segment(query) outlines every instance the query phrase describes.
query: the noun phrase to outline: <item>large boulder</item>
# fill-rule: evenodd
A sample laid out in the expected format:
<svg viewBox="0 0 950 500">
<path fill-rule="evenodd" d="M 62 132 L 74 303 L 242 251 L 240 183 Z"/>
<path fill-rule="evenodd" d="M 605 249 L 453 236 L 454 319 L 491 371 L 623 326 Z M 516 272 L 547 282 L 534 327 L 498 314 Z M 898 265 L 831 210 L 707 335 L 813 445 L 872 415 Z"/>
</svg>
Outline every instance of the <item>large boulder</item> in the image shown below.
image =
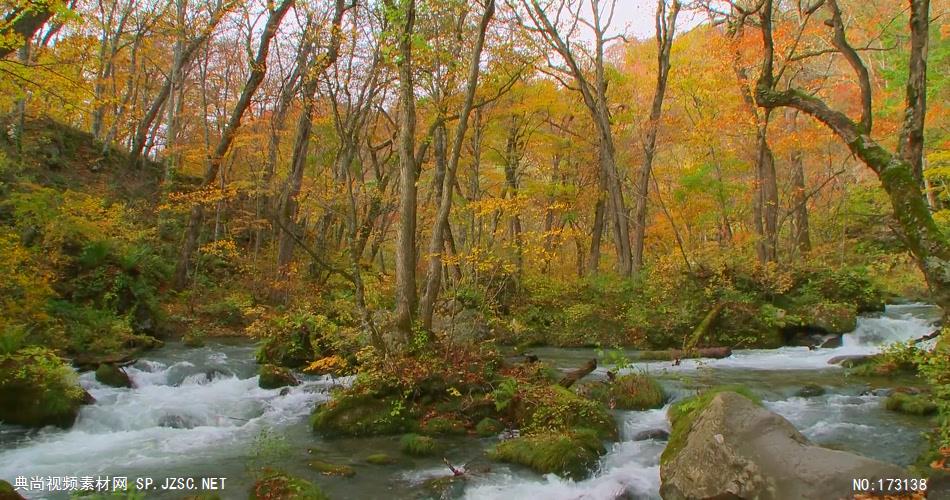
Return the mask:
<svg viewBox="0 0 950 500">
<path fill-rule="evenodd" d="M 845 452 L 828 449 L 811 444 L 791 423 L 748 398 L 735 392 L 721 392 L 706 398 L 699 397 L 671 412 L 674 421 L 670 444 L 661 459 L 661 496 L 666 500 L 711 498 L 774 499 L 822 498 L 827 499 L 852 498 L 852 479 L 904 478 L 907 474 L 899 467 Z"/>
<path fill-rule="evenodd" d="M 114 364 L 102 364 L 95 370 L 95 377 L 98 382 L 109 386 L 121 388 L 129 388 L 133 387 L 133 383 L 127 373 L 120 367 Z"/>
</svg>

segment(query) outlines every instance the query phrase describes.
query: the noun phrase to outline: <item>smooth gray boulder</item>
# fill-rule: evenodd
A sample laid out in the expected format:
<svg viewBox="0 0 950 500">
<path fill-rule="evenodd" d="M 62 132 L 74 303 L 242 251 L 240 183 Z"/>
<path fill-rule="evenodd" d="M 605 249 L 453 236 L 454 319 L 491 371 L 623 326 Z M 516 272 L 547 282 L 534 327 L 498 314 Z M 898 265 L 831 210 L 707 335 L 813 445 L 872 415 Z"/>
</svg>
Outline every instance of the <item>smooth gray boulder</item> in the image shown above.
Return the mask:
<svg viewBox="0 0 950 500">
<path fill-rule="evenodd" d="M 690 426 L 674 430 L 670 443 L 676 443 L 677 449 L 661 462 L 661 496 L 666 500 L 719 498 L 724 499 L 826 499 L 853 498 L 853 479 L 903 478 L 910 476 L 900 467 L 849 453 L 825 448 L 811 444 L 791 423 L 747 398 L 734 392 L 723 392 L 714 396 L 704 408 L 697 409 Z M 686 436 L 676 436 L 677 432 L 686 432 Z"/>
</svg>

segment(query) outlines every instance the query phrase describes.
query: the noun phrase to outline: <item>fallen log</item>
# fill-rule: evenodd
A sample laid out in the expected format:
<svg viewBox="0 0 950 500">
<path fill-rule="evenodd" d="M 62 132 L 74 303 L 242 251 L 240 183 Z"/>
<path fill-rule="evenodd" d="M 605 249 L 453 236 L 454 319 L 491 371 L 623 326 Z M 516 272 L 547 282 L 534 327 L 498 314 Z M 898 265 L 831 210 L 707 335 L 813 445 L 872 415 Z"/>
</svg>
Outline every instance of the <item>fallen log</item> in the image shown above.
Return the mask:
<svg viewBox="0 0 950 500">
<path fill-rule="evenodd" d="M 721 302 L 714 306 L 695 329 L 684 346 L 684 350 L 688 351 L 692 351 L 707 334 L 712 326 L 718 318 L 725 306 L 725 302 Z"/>
<path fill-rule="evenodd" d="M 688 350 L 673 349 L 667 350 L 657 350 L 639 351 L 633 354 L 633 358 L 637 360 L 648 361 L 672 361 L 684 359 L 705 358 L 721 359 L 731 356 L 733 350 L 729 347 L 707 347 Z"/>
<path fill-rule="evenodd" d="M 912 343 L 915 344 L 921 343 L 935 338 L 939 336 L 941 331 L 942 330 L 938 329 L 933 332 L 913 340 Z"/>
<path fill-rule="evenodd" d="M 596 369 L 597 365 L 597 360 L 595 358 L 590 360 L 581 367 L 568 373 L 560 380 L 559 385 L 565 388 L 569 388 L 576 382 Z"/>
</svg>

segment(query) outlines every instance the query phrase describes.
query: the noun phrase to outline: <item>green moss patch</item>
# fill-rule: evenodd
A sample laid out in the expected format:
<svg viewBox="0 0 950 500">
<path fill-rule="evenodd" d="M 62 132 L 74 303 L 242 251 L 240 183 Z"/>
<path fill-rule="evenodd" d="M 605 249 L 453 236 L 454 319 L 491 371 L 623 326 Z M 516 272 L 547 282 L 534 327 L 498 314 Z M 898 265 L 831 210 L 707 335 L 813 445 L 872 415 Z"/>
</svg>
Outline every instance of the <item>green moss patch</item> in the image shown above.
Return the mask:
<svg viewBox="0 0 950 500">
<path fill-rule="evenodd" d="M 31 347 L 22 349 L 12 354 L 0 355 L 0 421 L 10 424 L 38 427 L 53 425 L 64 427 L 72 425 L 83 403 L 88 395 L 78 383 L 75 372 L 51 351 L 43 348 Z"/>
<path fill-rule="evenodd" d="M 98 382 L 112 387 L 127 388 L 131 388 L 132 384 L 131 380 L 124 370 L 116 365 L 108 364 L 102 364 L 95 370 L 95 377 Z"/>
<path fill-rule="evenodd" d="M 485 437 L 495 436 L 504 430 L 505 426 L 499 421 L 489 417 L 487 417 L 478 422 L 475 428 L 476 433 L 480 436 Z"/>
<path fill-rule="evenodd" d="M 370 464 L 375 465 L 390 465 L 396 463 L 396 460 L 390 456 L 384 453 L 376 453 L 378 454 L 373 454 L 366 457 L 365 461 Z"/>
<path fill-rule="evenodd" d="M 569 430 L 583 427 L 594 431 L 603 440 L 615 440 L 618 435 L 616 422 L 604 404 L 584 398 L 563 387 L 552 385 L 550 386 L 528 386 L 519 392 L 520 401 L 515 411 L 515 417 L 523 431 L 529 434 L 536 434 Z"/>
<path fill-rule="evenodd" d="M 307 463 L 309 468 L 324 475 L 329 476 L 351 477 L 356 474 L 354 469 L 347 465 L 333 463 L 321 460 L 312 460 Z"/>
<path fill-rule="evenodd" d="M 261 476 L 252 486 L 249 497 L 252 500 L 270 500 L 274 499 L 289 500 L 328 500 L 327 496 L 314 484 L 301 478 L 294 477 L 280 471 L 272 470 L 265 470 Z"/>
<path fill-rule="evenodd" d="M 605 394 L 607 399 L 603 402 L 612 408 L 627 410 L 644 410 L 662 407 L 666 400 L 666 395 L 657 381 L 649 375 L 637 373 L 631 373 L 619 377 L 608 384 Z"/>
<path fill-rule="evenodd" d="M 466 423 L 458 418 L 451 416 L 438 416 L 427 419 L 420 425 L 420 431 L 425 434 L 438 435 L 444 434 L 453 435 L 458 435 L 467 433 Z"/>
<path fill-rule="evenodd" d="M 582 479 L 588 475 L 600 457 L 606 450 L 597 432 L 589 429 L 579 429 L 571 432 L 545 433 L 520 437 L 502 442 L 489 451 L 489 456 L 494 460 L 524 465 L 541 474 L 553 473 L 576 480 Z"/>
<path fill-rule="evenodd" d="M 402 452 L 408 455 L 417 457 L 430 456 L 436 453 L 439 447 L 437 442 L 433 438 L 410 433 L 403 436 L 400 441 L 400 447 Z"/>
<path fill-rule="evenodd" d="M 895 391 L 890 394 L 884 402 L 884 406 L 888 410 L 906 414 L 924 416 L 936 414 L 938 407 L 927 395 L 909 394 Z"/>
</svg>

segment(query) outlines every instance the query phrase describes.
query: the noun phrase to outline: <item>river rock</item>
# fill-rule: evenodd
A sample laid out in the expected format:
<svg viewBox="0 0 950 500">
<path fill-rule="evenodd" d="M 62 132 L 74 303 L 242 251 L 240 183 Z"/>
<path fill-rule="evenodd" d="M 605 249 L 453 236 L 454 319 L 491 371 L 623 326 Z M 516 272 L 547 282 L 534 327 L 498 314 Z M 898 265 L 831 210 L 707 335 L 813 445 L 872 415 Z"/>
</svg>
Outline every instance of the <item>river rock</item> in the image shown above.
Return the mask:
<svg viewBox="0 0 950 500">
<path fill-rule="evenodd" d="M 868 363 L 873 359 L 873 355 L 842 355 L 830 358 L 827 363 L 831 365 L 839 365 L 846 368 L 850 368 Z"/>
<path fill-rule="evenodd" d="M 102 364 L 95 370 L 95 377 L 98 382 L 109 386 L 121 388 L 129 388 L 133 387 L 133 384 L 127 373 L 120 367 L 113 364 Z"/>
<path fill-rule="evenodd" d="M 696 409 L 689 427 L 678 430 L 686 435 L 678 435 L 676 428 L 670 440 L 677 443 L 677 448 L 661 462 L 661 496 L 666 500 L 711 498 L 804 499 L 825 499 L 852 498 L 852 478 L 903 478 L 907 475 L 900 467 L 849 453 L 827 449 L 812 444 L 788 421 L 745 397 L 734 392 L 724 392 L 714 395 L 706 406 Z"/>
<path fill-rule="evenodd" d="M 26 500 L 18 492 L 10 483 L 4 480 L 0 480 L 0 500 Z"/>
<path fill-rule="evenodd" d="M 299 382 L 290 370 L 279 366 L 266 364 L 260 367 L 259 387 L 266 389 L 274 389 L 287 386 L 294 386 L 299 385 Z"/>
<path fill-rule="evenodd" d="M 158 426 L 179 429 L 193 429 L 196 425 L 192 420 L 184 416 L 175 414 L 168 414 L 159 418 L 158 422 Z"/>
<path fill-rule="evenodd" d="M 665 430 L 661 429 L 651 429 L 649 430 L 642 431 L 633 436 L 632 441 L 639 441 L 650 440 L 667 441 L 669 438 L 669 432 Z"/>
<path fill-rule="evenodd" d="M 825 394 L 826 390 L 821 386 L 817 384 L 810 383 L 805 385 L 798 392 L 797 390 L 796 396 L 804 398 L 817 397 Z"/>
</svg>

